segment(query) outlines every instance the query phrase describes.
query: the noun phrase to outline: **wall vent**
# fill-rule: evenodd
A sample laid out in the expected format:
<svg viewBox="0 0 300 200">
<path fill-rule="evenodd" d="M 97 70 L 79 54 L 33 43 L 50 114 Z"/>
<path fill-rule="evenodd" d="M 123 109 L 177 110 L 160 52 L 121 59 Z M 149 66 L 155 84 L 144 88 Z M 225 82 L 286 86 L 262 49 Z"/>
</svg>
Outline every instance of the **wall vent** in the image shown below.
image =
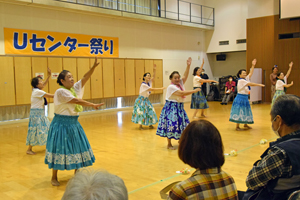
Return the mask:
<svg viewBox="0 0 300 200">
<path fill-rule="evenodd" d="M 219 41 L 219 45 L 229 45 L 229 41 Z"/>
<path fill-rule="evenodd" d="M 246 39 L 238 39 L 237 41 L 236 39 L 236 44 L 239 44 L 246 43 Z"/>
</svg>

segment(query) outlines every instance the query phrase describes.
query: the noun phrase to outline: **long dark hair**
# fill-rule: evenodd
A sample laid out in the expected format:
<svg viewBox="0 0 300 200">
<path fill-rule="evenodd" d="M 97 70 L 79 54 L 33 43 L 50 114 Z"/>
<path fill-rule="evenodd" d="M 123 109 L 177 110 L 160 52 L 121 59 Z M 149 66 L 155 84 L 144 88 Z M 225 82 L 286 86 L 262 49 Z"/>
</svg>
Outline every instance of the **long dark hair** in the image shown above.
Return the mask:
<svg viewBox="0 0 300 200">
<path fill-rule="evenodd" d="M 193 71 L 193 74 L 194 76 L 197 75 L 197 70 L 198 72 L 199 67 L 195 67 Z"/>
<path fill-rule="evenodd" d="M 64 85 L 62 84 L 61 79 L 65 80 L 65 76 L 68 75 L 66 74 L 70 72 L 68 70 L 64 70 L 61 72 L 60 73 L 57 79 L 57 83 L 62 86 Z"/>
</svg>

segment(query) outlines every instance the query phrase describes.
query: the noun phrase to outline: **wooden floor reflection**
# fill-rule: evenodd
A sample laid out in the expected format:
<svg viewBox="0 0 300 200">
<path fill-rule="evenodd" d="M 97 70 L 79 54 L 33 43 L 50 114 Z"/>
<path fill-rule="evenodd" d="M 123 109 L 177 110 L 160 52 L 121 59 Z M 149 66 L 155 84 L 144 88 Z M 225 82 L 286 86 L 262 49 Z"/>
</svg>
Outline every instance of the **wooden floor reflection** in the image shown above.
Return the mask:
<svg viewBox="0 0 300 200">
<path fill-rule="evenodd" d="M 166 139 L 155 135 L 157 129 L 151 129 L 139 130 L 137 125 L 131 123 L 131 110 L 119 111 L 105 112 L 98 114 L 80 116 L 79 120 L 84 129 L 89 140 L 95 155 L 96 161 L 92 168 L 99 169 L 104 169 L 119 176 L 124 180 L 128 190 L 130 200 L 160 200 L 159 191 L 168 184 L 178 180 L 184 180 L 188 176 L 180 175 L 176 175 L 176 171 L 189 167 L 181 162 L 177 155 L 177 151 L 166 150 Z M 68 181 L 73 175 L 73 171 L 59 171 L 59 180 L 62 186 L 54 187 L 50 185 L 51 171 L 44 163 L 45 146 L 35 147 L 34 148 L 38 155 L 30 156 L 25 154 L 27 148 L 25 144 L 27 132 L 27 123 L 17 123 L 19 124 L 0 125 L 0 199 L 6 200 L 15 199 L 34 200 L 57 200 L 61 199 Z M 227 157 L 223 169 L 234 177 L 239 190 L 246 190 L 245 179 L 252 165 L 259 157 L 263 151 L 267 148 L 268 144 L 262 145 L 258 144 L 261 139 L 275 139 L 276 137 L 272 131 L 269 113 L 270 109 L 270 104 L 252 105 L 255 124 L 252 125 L 253 129 L 239 132 L 235 131 L 235 124 L 228 121 L 230 112 L 231 104 L 222 107 L 219 102 L 209 102 L 210 108 L 206 111 L 207 117 L 206 119 L 212 122 L 219 130 L 222 136 L 225 150 L 228 154 L 231 150 L 236 150 L 240 153 L 235 157 Z M 185 104 L 185 108 L 190 118 L 194 111 L 189 108 L 189 104 Z M 155 108 L 158 115 L 163 107 L 159 106 Z M 173 145 L 178 146 L 177 141 L 173 141 Z"/>
</svg>

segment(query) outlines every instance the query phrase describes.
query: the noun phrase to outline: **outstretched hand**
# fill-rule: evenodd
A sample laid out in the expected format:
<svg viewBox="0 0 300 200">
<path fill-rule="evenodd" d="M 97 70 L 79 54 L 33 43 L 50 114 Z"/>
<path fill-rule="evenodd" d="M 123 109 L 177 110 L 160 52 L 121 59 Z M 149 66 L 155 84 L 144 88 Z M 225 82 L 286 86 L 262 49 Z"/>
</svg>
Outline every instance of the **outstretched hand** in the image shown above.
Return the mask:
<svg viewBox="0 0 300 200">
<path fill-rule="evenodd" d="M 252 66 L 255 66 L 257 61 L 255 58 L 252 62 Z"/>
<path fill-rule="evenodd" d="M 292 80 L 290 84 L 293 85 L 293 81 Z"/>
<path fill-rule="evenodd" d="M 156 64 L 153 64 L 153 70 L 156 70 Z"/>
<path fill-rule="evenodd" d="M 197 88 L 196 87 L 195 92 L 201 91 L 201 88 Z"/>
<path fill-rule="evenodd" d="M 48 66 L 47 71 L 47 75 L 50 76 L 51 74 L 51 70 Z"/>
<path fill-rule="evenodd" d="M 289 65 L 290 69 L 293 65 L 293 62 L 290 62 Z"/>
<path fill-rule="evenodd" d="M 95 57 L 95 59 L 93 67 L 97 67 L 100 63 L 101 62 L 97 62 L 97 57 Z"/>
<path fill-rule="evenodd" d="M 98 109 L 100 109 L 98 108 L 104 105 L 104 103 L 99 103 L 101 104 L 95 104 L 94 103 L 93 108 L 97 110 Z"/>
<path fill-rule="evenodd" d="M 190 56 L 187 61 L 187 66 L 190 66 L 192 61 L 192 58 Z"/>
</svg>

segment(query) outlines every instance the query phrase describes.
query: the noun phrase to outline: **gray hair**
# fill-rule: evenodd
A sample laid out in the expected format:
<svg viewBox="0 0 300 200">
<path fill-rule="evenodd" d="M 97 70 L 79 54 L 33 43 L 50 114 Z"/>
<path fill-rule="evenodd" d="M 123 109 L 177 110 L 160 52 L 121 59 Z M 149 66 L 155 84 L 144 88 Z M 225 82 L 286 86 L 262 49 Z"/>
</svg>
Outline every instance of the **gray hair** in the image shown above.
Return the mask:
<svg viewBox="0 0 300 200">
<path fill-rule="evenodd" d="M 75 176 L 71 179 L 69 181 L 67 185 L 66 190 L 61 200 L 128 200 L 128 194 L 127 189 L 122 179 L 115 175 L 109 173 L 105 171 L 99 171 L 91 169 L 82 169 L 77 171 Z"/>
<path fill-rule="evenodd" d="M 300 97 L 296 96 L 297 95 L 285 94 L 287 95 L 282 95 L 276 98 L 276 99 L 271 109 L 271 113 L 272 118 L 277 117 L 275 116 L 279 115 L 287 126 L 289 126 L 300 125 Z"/>
</svg>

